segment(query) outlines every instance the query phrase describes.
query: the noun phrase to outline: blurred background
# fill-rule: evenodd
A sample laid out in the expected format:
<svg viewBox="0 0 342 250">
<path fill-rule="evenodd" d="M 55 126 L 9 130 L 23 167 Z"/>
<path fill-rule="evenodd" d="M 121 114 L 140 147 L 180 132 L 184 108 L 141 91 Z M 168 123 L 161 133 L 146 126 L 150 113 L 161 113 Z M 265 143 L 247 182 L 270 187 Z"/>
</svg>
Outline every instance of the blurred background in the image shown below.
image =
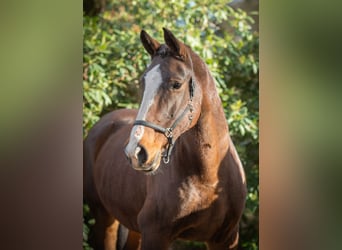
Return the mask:
<svg viewBox="0 0 342 250">
<path fill-rule="evenodd" d="M 258 18 L 258 0 L 232 1 L 210 1 L 206 0 L 196 1 L 189 0 L 167 1 L 153 1 L 149 0 L 133 1 L 84 0 L 83 34 L 84 38 L 83 45 L 83 132 L 84 136 L 102 115 L 113 110 L 121 108 L 138 108 L 138 93 L 139 85 L 138 80 L 150 61 L 150 56 L 145 51 L 140 41 L 140 32 L 143 28 L 154 38 L 162 42 L 163 38 L 162 27 L 170 29 L 176 37 L 192 48 L 208 65 L 216 81 L 218 90 L 221 98 L 232 138 L 236 146 L 247 175 L 248 193 L 246 207 L 241 224 L 240 237 L 241 249 L 258 250 L 259 176 L 259 131 L 258 127 L 259 115 L 259 51 Z M 85 249 L 90 249 L 87 241 L 89 231 L 95 221 L 88 216 L 88 208 L 85 204 L 84 211 L 84 222 L 83 233 Z M 174 243 L 173 249 L 205 249 L 205 245 L 197 242 L 182 242 L 178 241 Z"/>
</svg>

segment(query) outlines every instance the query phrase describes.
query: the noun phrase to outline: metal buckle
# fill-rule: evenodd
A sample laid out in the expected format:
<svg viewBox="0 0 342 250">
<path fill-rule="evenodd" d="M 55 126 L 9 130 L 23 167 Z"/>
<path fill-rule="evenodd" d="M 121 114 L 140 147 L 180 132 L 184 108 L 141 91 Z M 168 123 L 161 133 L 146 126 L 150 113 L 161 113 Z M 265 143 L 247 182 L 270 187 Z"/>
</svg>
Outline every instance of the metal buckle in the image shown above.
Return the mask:
<svg viewBox="0 0 342 250">
<path fill-rule="evenodd" d="M 166 128 L 165 131 L 165 133 L 164 133 L 167 138 L 172 138 L 173 137 L 172 128 Z"/>
<path fill-rule="evenodd" d="M 188 104 L 190 113 L 192 113 L 194 110 L 194 106 L 193 108 L 192 100 L 191 102 L 190 100 Z"/>
</svg>

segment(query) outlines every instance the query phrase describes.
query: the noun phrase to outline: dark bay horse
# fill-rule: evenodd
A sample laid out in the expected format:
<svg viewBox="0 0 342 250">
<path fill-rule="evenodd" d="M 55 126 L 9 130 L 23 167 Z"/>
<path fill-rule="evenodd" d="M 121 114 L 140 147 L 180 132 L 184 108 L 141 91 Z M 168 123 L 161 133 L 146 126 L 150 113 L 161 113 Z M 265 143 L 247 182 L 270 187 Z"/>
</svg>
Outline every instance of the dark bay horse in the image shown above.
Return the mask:
<svg viewBox="0 0 342 250">
<path fill-rule="evenodd" d="M 89 206 L 96 221 L 94 228 L 93 243 L 94 249 L 114 249 L 119 246 L 115 239 L 118 221 L 132 232 L 136 232 L 141 238 L 139 247 L 144 250 L 159 250 L 168 249 L 172 241 L 178 238 L 206 242 L 209 249 L 237 249 L 239 222 L 245 205 L 246 191 L 245 174 L 236 150 L 230 136 L 222 105 L 213 79 L 206 65 L 197 54 L 179 40 L 168 30 L 164 28 L 164 36 L 165 44 L 161 44 L 142 30 L 140 38 L 145 49 L 151 56 L 152 60 L 140 80 L 143 96 L 139 110 L 118 110 L 105 115 L 90 131 L 84 143 L 84 197 Z"/>
</svg>

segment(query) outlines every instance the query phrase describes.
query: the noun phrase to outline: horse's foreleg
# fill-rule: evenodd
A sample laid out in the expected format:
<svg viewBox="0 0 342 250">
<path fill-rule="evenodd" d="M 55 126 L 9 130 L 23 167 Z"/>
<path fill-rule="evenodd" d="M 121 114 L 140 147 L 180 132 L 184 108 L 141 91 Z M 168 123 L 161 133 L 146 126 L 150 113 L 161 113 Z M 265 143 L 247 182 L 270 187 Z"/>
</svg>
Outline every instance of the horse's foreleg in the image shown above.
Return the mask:
<svg viewBox="0 0 342 250">
<path fill-rule="evenodd" d="M 117 239 L 118 233 L 119 223 L 117 220 L 113 220 L 113 222 L 108 226 L 106 228 L 104 242 L 104 249 L 107 250 L 116 250 L 117 248 Z M 120 248 L 119 250 L 121 250 Z"/>
<path fill-rule="evenodd" d="M 231 237 L 230 236 L 228 242 L 223 243 L 211 242 L 207 242 L 208 248 L 210 250 L 238 250 L 239 233 L 238 230 L 234 232 Z"/>
<path fill-rule="evenodd" d="M 137 219 L 138 224 L 141 235 L 141 250 L 167 250 L 171 243 L 173 239 L 173 234 L 172 236 L 169 220 L 157 215 L 163 214 L 163 211 L 157 211 L 158 207 L 155 206 L 155 204 L 158 204 L 158 201 L 151 199 L 147 198 L 145 199 L 149 202 L 145 202 L 144 206 L 140 212 Z"/>
<path fill-rule="evenodd" d="M 96 250 L 116 250 L 117 235 L 118 229 L 118 223 L 113 217 L 109 216 L 107 212 L 101 207 L 90 207 L 95 220 L 95 223 L 91 231 L 89 242 L 92 247 Z"/>
<path fill-rule="evenodd" d="M 150 234 L 144 233 L 142 234 L 141 245 L 141 250 L 167 250 L 170 244 L 170 241 L 168 240 L 160 234 Z"/>
<path fill-rule="evenodd" d="M 123 245 L 125 245 L 124 246 L 123 250 L 135 250 L 140 249 L 141 238 L 139 233 L 129 230 L 126 227 L 127 233 L 127 235 L 125 239 L 126 239 Z M 122 224 L 121 226 L 120 224 L 121 228 L 123 228 Z M 120 232 L 119 234 L 119 235 L 121 239 Z M 119 250 L 119 248 L 117 249 Z"/>
<path fill-rule="evenodd" d="M 235 238 L 232 242 L 229 247 L 229 249 L 233 249 L 233 250 L 237 249 L 236 250 L 238 249 L 239 237 L 239 232 L 236 232 L 236 234 Z"/>
</svg>

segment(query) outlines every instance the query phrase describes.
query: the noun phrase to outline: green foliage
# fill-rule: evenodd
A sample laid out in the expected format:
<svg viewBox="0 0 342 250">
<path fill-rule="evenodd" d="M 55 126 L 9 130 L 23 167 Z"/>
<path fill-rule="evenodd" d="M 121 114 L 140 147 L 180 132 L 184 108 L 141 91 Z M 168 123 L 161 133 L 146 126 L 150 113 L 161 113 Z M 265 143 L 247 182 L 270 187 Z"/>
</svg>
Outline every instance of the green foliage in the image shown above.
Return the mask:
<svg viewBox="0 0 342 250">
<path fill-rule="evenodd" d="M 92 250 L 88 243 L 88 237 L 90 230 L 90 226 L 94 225 L 95 221 L 93 218 L 87 218 L 90 213 L 88 205 L 84 204 L 83 207 L 83 215 L 84 213 L 83 222 L 83 249 L 86 250 Z"/>
<path fill-rule="evenodd" d="M 140 29 L 145 29 L 150 35 L 162 42 L 162 27 L 168 28 L 181 40 L 187 44 L 202 57 L 208 65 L 217 83 L 217 87 L 222 100 L 231 135 L 236 146 L 247 175 L 248 193 L 246 207 L 241 225 L 240 239 L 243 249 L 254 250 L 258 249 L 259 172 L 258 163 L 258 83 L 259 59 L 258 50 L 259 41 L 257 32 L 250 30 L 253 19 L 241 10 L 235 10 L 228 6 L 226 1 L 211 1 L 207 0 L 195 1 L 186 0 L 168 1 L 149 1 L 145 0 L 135 1 L 110 1 L 107 6 L 106 11 L 97 17 L 84 17 L 84 49 L 83 67 L 84 71 L 83 80 L 84 93 L 83 98 L 83 120 L 84 136 L 103 114 L 118 108 L 138 108 L 138 81 L 141 74 L 151 59 L 144 50 L 139 37 Z M 86 243 L 89 222 L 85 221 L 84 238 Z"/>
</svg>

